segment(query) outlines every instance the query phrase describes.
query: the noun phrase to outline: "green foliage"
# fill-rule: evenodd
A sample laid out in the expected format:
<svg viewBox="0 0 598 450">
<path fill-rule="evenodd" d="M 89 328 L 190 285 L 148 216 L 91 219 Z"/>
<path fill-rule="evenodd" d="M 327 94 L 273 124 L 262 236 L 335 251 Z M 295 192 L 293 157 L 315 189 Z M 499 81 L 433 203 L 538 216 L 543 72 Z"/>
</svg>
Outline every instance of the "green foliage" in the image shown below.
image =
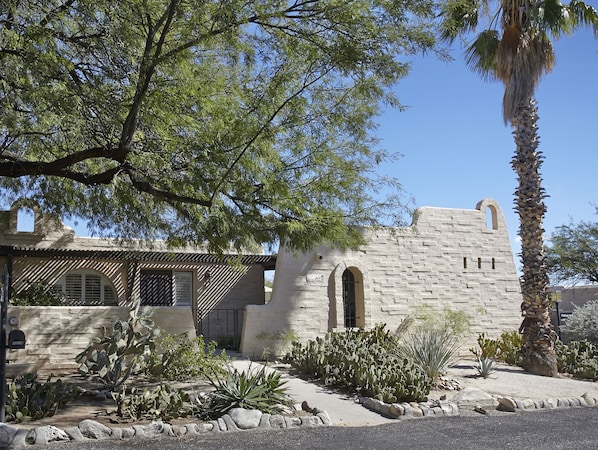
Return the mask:
<svg viewBox="0 0 598 450">
<path fill-rule="evenodd" d="M 462 311 L 456 311 L 446 308 L 441 312 L 436 311 L 425 305 L 415 315 L 414 319 L 409 321 L 407 325 L 401 329 L 398 339 L 397 351 L 401 355 L 409 359 L 420 366 L 432 380 L 436 380 L 439 376 L 447 370 L 449 366 L 455 362 L 462 343 L 463 338 L 469 331 L 471 316 Z"/>
<path fill-rule="evenodd" d="M 523 336 L 516 330 L 509 332 L 503 332 L 498 340 L 498 358 L 505 363 L 514 366 L 521 366 L 523 358 L 522 347 L 523 349 Z"/>
<path fill-rule="evenodd" d="M 146 371 L 152 378 L 182 381 L 201 376 L 207 372 L 212 373 L 219 371 L 224 372 L 223 367 L 228 363 L 230 359 L 225 352 L 216 354 L 216 343 L 213 341 L 206 345 L 202 336 L 198 336 L 194 341 L 190 340 L 186 334 L 168 335 L 161 338 L 155 349 L 151 354 L 148 360 Z"/>
<path fill-rule="evenodd" d="M 357 392 L 361 395 L 374 397 L 386 402 L 407 401 L 424 401 L 430 392 L 432 381 L 421 368 L 406 358 L 399 356 L 396 352 L 396 340 L 383 325 L 378 325 L 372 330 L 347 330 L 342 333 L 332 333 L 325 339 L 318 338 L 309 341 L 304 345 L 295 342 L 287 360 L 295 367 L 306 373 L 321 379 L 325 384 L 343 387 Z"/>
<path fill-rule="evenodd" d="M 579 341 L 586 340 L 598 346 L 598 299 L 589 302 L 580 307 L 575 307 L 572 314 L 567 320 L 566 324 L 560 328 L 564 341 Z"/>
<path fill-rule="evenodd" d="M 480 333 L 477 340 L 478 344 L 478 348 L 471 348 L 470 351 L 478 358 L 488 358 L 501 361 L 507 364 L 517 366 L 521 366 L 523 357 L 522 353 L 523 339 L 522 335 L 516 330 L 511 332 L 503 332 L 498 339 L 491 339 L 486 337 L 484 333 Z"/>
<path fill-rule="evenodd" d="M 154 327 L 154 322 L 149 318 L 150 310 L 140 311 L 140 303 L 137 299 L 130 310 L 128 320 L 124 321 L 117 317 L 112 318 L 111 330 L 104 330 L 104 336 L 93 338 L 87 348 L 76 357 L 76 361 L 80 364 L 79 371 L 85 376 L 93 375 L 96 380 L 111 391 L 119 391 L 130 376 L 144 369 L 147 363 L 146 359 L 155 350 L 155 341 L 161 331 Z"/>
<path fill-rule="evenodd" d="M 397 350 L 400 355 L 412 361 L 424 370 L 428 378 L 432 380 L 437 380 L 450 366 L 456 362 L 459 351 L 461 347 L 461 339 L 456 336 L 448 329 L 438 329 L 421 327 L 411 332 L 406 336 L 401 338 L 398 345 Z"/>
<path fill-rule="evenodd" d="M 479 359 L 492 358 L 496 358 L 499 351 L 498 346 L 497 340 L 491 339 L 486 337 L 484 333 L 480 333 L 477 338 L 478 348 L 471 348 L 470 351 Z"/>
<path fill-rule="evenodd" d="M 278 331 L 271 333 L 262 332 L 255 337 L 260 341 L 269 343 L 269 345 L 265 346 L 261 356 L 263 360 L 268 361 L 273 356 L 284 355 L 290 350 L 290 346 L 293 342 L 298 340 L 298 335 L 292 330 L 287 331 Z"/>
<path fill-rule="evenodd" d="M 240 371 L 229 366 L 224 376 L 213 374 L 208 376 L 208 380 L 215 390 L 209 394 L 209 411 L 218 417 L 225 414 L 233 408 L 256 409 L 266 413 L 275 413 L 281 406 L 290 405 L 291 399 L 286 393 L 285 381 L 281 380 L 281 373 L 274 371 L 270 371 L 264 366 L 255 372 L 250 365 L 248 371 Z"/>
<path fill-rule="evenodd" d="M 401 333 L 404 333 L 416 326 L 419 328 L 434 328 L 446 330 L 449 333 L 458 338 L 462 338 L 469 333 L 472 316 L 465 312 L 460 310 L 453 310 L 447 307 L 440 311 L 435 310 L 425 304 L 414 314 L 406 319 L 406 326 L 402 328 Z"/>
<path fill-rule="evenodd" d="M 477 361 L 476 369 L 479 376 L 483 377 L 485 379 L 489 377 L 493 373 L 495 369 L 494 364 L 495 366 L 495 360 L 489 357 L 484 357 L 478 356 Z"/>
<path fill-rule="evenodd" d="M 575 377 L 593 380 L 598 380 L 598 346 L 593 343 L 586 340 L 580 341 L 573 341 L 568 344 L 557 342 L 555 349 L 557 357 L 557 361 L 559 372 L 569 373 Z"/>
<path fill-rule="evenodd" d="M 0 79 L 0 200 L 10 203 L 23 195 L 38 202 L 44 212 L 84 218 L 94 233 L 124 237 L 166 238 L 173 244 L 209 242 L 210 250 L 240 249 L 263 242 L 284 241 L 289 247 L 304 248 L 326 241 L 357 246 L 361 235 L 350 224 L 376 223 L 402 209 L 398 181 L 376 174 L 376 166 L 395 157 L 377 145 L 375 117 L 383 107 L 400 105 L 392 89 L 408 71 L 406 56 L 419 51 L 435 51 L 433 2 L 418 0 L 403 2 L 343 1 L 281 2 L 277 0 L 181 2 L 124 0 L 65 3 L 66 8 L 29 0 L 8 3 L 2 12 L 2 73 Z M 389 187 L 389 197 L 379 197 L 382 185 Z"/>
<path fill-rule="evenodd" d="M 16 306 L 64 306 L 64 299 L 62 295 L 54 290 L 52 285 L 46 281 L 39 281 L 35 282 L 27 280 L 25 288 L 13 293 L 10 299 L 10 304 Z"/>
<path fill-rule="evenodd" d="M 57 410 L 63 407 L 70 401 L 74 400 L 79 394 L 79 390 L 62 382 L 60 379 L 52 382 L 50 376 L 45 383 L 38 383 L 36 374 L 28 373 L 17 378 L 6 386 L 5 413 L 6 421 L 22 422 L 27 416 L 35 420 L 53 416 Z"/>
<path fill-rule="evenodd" d="M 120 418 L 137 420 L 144 419 L 157 419 L 168 420 L 193 415 L 194 411 L 194 405 L 189 395 L 180 389 L 175 389 L 167 385 L 161 385 L 153 389 L 140 389 L 134 388 L 129 392 L 113 392 L 112 396 L 117 405 L 117 409 L 116 413 Z"/>
<path fill-rule="evenodd" d="M 556 283 L 569 283 L 574 284 L 580 282 L 598 283 L 598 223 L 582 222 L 578 224 L 563 225 L 557 228 L 550 238 L 551 246 L 545 247 L 546 259 L 546 264 L 548 272 Z"/>
</svg>

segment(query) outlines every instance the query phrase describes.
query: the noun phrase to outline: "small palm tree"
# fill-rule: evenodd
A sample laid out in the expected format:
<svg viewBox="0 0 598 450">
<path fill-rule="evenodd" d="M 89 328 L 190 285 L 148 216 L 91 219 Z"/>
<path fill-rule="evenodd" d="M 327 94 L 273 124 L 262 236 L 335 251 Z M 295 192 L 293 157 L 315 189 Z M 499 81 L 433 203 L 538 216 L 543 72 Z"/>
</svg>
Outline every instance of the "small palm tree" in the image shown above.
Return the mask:
<svg viewBox="0 0 598 450">
<path fill-rule="evenodd" d="M 467 45 L 466 64 L 485 78 L 501 80 L 505 87 L 503 102 L 504 122 L 512 125 L 516 148 L 511 164 L 517 174 L 518 186 L 515 192 L 515 207 L 520 219 L 521 259 L 523 272 L 521 282 L 523 301 L 521 307 L 523 318 L 520 331 L 523 335 L 523 368 L 532 373 L 549 376 L 558 374 L 554 349 L 555 334 L 550 323 L 550 302 L 547 291 L 549 281 L 544 260 L 543 221 L 546 210 L 540 170 L 543 158 L 538 150 L 537 111 L 534 92 L 542 76 L 551 71 L 554 63 L 554 55 L 551 40 L 570 34 L 582 27 L 592 27 L 598 37 L 598 12 L 584 2 L 573 0 L 567 6 L 556 0 L 446 0 L 442 6 L 441 21 L 442 38 L 452 42 L 459 36 L 467 36 L 477 32 L 480 19 L 488 17 L 487 26 Z"/>
</svg>

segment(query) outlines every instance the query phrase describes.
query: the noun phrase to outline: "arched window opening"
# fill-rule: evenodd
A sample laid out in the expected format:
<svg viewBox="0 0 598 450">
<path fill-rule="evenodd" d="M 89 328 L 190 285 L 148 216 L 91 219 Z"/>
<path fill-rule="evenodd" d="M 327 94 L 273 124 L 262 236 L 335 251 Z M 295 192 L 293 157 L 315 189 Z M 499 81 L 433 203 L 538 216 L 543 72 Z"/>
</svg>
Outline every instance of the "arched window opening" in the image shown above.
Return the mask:
<svg viewBox="0 0 598 450">
<path fill-rule="evenodd" d="M 99 273 L 92 271 L 77 270 L 66 274 L 58 280 L 54 287 L 56 291 L 64 296 L 66 304 L 74 306 L 81 305 L 99 306 L 104 305 L 117 305 L 117 299 L 114 288 L 109 280 Z"/>
<path fill-rule="evenodd" d="M 352 272 L 348 268 L 343 272 L 342 281 L 343 288 L 342 292 L 343 296 L 344 323 L 346 328 L 353 328 L 357 326 L 356 313 L 356 299 L 355 278 Z"/>
<path fill-rule="evenodd" d="M 497 212 L 495 207 L 493 206 L 488 206 L 486 209 L 486 225 L 488 230 L 497 230 L 498 228 L 497 217 Z"/>
<path fill-rule="evenodd" d="M 22 207 L 17 211 L 17 215 L 16 232 L 34 232 L 35 226 L 35 216 L 34 211 L 30 208 L 26 207 Z"/>
</svg>

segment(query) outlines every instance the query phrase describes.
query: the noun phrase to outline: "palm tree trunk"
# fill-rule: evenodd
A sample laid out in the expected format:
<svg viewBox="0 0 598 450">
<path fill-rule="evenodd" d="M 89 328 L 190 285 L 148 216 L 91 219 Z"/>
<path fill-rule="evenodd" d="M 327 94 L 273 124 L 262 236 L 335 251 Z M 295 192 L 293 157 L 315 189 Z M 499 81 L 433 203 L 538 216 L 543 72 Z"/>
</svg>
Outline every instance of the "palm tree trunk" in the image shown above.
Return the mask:
<svg viewBox="0 0 598 450">
<path fill-rule="evenodd" d="M 516 145 L 516 151 L 511 163 L 518 176 L 518 187 L 515 193 L 515 208 L 520 218 L 521 259 L 523 272 L 521 283 L 523 301 L 521 305 L 522 314 L 524 318 L 520 328 L 524 340 L 523 349 L 523 367 L 527 372 L 547 376 L 555 376 L 558 374 L 554 344 L 557 336 L 550 323 L 550 302 L 547 290 L 549 283 L 544 259 L 543 228 L 543 221 L 546 210 L 544 202 L 545 195 L 540 174 L 540 169 L 543 159 L 541 152 L 537 151 L 539 141 L 537 131 L 537 113 L 536 102 L 530 98 L 520 106 L 511 121 Z"/>
</svg>

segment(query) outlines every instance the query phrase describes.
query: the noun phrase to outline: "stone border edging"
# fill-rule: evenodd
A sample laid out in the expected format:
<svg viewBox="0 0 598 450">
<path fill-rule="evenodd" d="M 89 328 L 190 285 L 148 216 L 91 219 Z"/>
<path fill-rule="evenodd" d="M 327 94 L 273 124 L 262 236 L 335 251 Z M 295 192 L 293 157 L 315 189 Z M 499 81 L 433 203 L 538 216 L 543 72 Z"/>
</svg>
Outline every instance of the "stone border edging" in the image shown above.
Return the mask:
<svg viewBox="0 0 598 450">
<path fill-rule="evenodd" d="M 421 402 L 402 402 L 389 404 L 373 398 L 367 397 L 359 397 L 358 402 L 368 409 L 390 418 L 414 418 L 434 416 L 453 416 L 459 414 L 459 405 L 455 402 L 444 400 Z M 550 398 L 540 401 L 534 401 L 530 399 L 518 400 L 511 397 L 494 397 L 497 402 L 496 410 L 505 412 L 526 411 L 541 409 L 559 409 L 573 407 L 593 407 L 598 405 L 598 399 L 592 396 L 588 393 L 584 393 L 582 396 L 573 398 Z"/>
<path fill-rule="evenodd" d="M 422 402 L 404 402 L 388 404 L 376 399 L 368 397 L 361 397 L 358 401 L 366 408 L 378 413 L 392 418 L 411 417 L 444 416 L 451 416 L 459 414 L 459 409 L 457 404 L 446 400 Z"/>
<path fill-rule="evenodd" d="M 294 416 L 272 415 L 256 410 L 247 410 L 240 408 L 233 408 L 228 413 L 216 420 L 199 423 L 192 423 L 185 425 L 173 425 L 159 421 L 154 421 L 147 425 L 135 425 L 125 428 L 112 428 L 93 420 L 87 419 L 80 422 L 78 426 L 68 427 L 63 430 L 51 425 L 40 426 L 29 429 L 16 428 L 0 422 L 0 449 L 13 449 L 20 448 L 30 445 L 44 445 L 54 442 L 102 440 L 120 440 L 134 438 L 149 438 L 159 436 L 177 437 L 198 435 L 206 433 L 231 432 L 260 428 L 265 429 L 280 429 L 302 427 L 328 426 L 333 425 L 326 411 L 314 409 L 311 416 Z"/>
</svg>

